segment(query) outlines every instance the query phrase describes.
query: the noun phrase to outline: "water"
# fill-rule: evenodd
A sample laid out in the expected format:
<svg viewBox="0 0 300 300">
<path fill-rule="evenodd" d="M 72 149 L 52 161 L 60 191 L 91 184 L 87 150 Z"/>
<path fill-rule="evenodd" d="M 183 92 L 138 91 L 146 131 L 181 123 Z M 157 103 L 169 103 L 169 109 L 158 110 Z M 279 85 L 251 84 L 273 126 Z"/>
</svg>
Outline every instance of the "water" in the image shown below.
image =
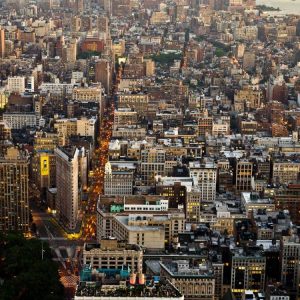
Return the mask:
<svg viewBox="0 0 300 300">
<path fill-rule="evenodd" d="M 279 7 L 282 10 L 279 12 L 272 12 L 272 14 L 295 14 L 300 15 L 300 0 L 294 0 L 296 1 L 288 0 L 256 0 L 256 4 L 259 5 L 264 5 L 271 6 L 275 8 Z"/>
</svg>

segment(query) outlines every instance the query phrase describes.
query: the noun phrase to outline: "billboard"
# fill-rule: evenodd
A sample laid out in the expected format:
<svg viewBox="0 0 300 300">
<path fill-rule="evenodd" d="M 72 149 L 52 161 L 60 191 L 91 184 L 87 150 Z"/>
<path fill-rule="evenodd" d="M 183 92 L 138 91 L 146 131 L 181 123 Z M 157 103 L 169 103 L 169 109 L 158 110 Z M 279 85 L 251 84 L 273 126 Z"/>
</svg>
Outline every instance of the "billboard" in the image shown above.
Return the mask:
<svg viewBox="0 0 300 300">
<path fill-rule="evenodd" d="M 40 158 L 41 171 L 41 175 L 44 176 L 48 176 L 49 174 L 49 157 L 45 155 L 42 155 Z"/>
</svg>

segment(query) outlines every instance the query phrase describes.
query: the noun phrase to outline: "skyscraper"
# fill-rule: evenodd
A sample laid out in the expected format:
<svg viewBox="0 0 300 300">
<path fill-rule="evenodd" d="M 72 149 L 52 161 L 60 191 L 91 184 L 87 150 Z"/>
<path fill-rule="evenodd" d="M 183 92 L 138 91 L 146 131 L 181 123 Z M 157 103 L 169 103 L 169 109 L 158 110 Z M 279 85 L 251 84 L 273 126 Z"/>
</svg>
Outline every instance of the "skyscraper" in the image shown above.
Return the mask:
<svg viewBox="0 0 300 300">
<path fill-rule="evenodd" d="M 60 147 L 55 149 L 56 161 L 56 177 L 57 197 L 56 204 L 57 218 L 67 230 L 74 231 L 76 228 L 78 220 L 79 200 L 79 194 L 82 186 L 86 185 L 87 171 L 87 157 L 84 148 L 80 149 L 73 147 Z"/>
<path fill-rule="evenodd" d="M 109 61 L 105 59 L 100 59 L 100 60 L 96 62 L 96 67 L 95 78 L 96 82 L 101 82 L 102 85 L 105 89 L 106 93 L 109 93 L 111 85 L 112 74 L 111 73 L 111 65 Z"/>
<path fill-rule="evenodd" d="M 57 195 L 56 208 L 58 220 L 69 230 L 74 230 L 76 227 L 78 219 L 78 192 L 78 162 L 79 150 L 75 148 L 74 149 L 58 148 L 55 149 L 56 159 L 56 175 Z"/>
<path fill-rule="evenodd" d="M 4 29 L 0 29 L 0 58 L 4 58 L 5 54 L 5 34 Z"/>
<path fill-rule="evenodd" d="M 0 160 L 0 231 L 15 230 L 25 232 L 29 231 L 29 212 L 28 189 L 28 159 L 17 149 L 12 147 L 7 149 L 6 154 Z"/>
</svg>

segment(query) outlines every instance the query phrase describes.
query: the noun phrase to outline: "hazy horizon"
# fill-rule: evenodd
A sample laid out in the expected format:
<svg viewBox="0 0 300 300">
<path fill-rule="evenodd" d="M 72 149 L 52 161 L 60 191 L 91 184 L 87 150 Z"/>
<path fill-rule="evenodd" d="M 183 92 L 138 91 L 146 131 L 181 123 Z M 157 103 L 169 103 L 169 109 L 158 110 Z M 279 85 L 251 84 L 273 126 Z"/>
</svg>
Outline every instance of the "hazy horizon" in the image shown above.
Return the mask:
<svg viewBox="0 0 300 300">
<path fill-rule="evenodd" d="M 280 14 L 281 13 L 285 13 L 289 14 L 291 13 L 296 14 L 300 14 L 300 0 L 258 0 L 256 2 L 258 5 L 263 4 L 269 6 L 275 7 L 275 8 L 279 7 L 281 10 Z"/>
</svg>

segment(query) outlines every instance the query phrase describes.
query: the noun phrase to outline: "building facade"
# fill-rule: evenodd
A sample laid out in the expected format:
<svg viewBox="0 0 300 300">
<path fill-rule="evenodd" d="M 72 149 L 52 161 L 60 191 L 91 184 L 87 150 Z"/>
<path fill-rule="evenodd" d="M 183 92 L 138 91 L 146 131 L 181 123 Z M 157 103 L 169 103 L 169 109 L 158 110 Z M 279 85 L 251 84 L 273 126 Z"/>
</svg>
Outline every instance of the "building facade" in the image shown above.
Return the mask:
<svg viewBox="0 0 300 300">
<path fill-rule="evenodd" d="M 80 178 L 80 156 L 84 157 L 84 153 L 80 150 L 76 148 L 64 148 L 60 147 L 55 149 L 56 161 L 56 179 L 57 195 L 56 204 L 57 218 L 65 228 L 71 231 L 75 230 L 78 222 L 79 204 Z"/>
<path fill-rule="evenodd" d="M 124 243 L 118 242 L 117 239 L 102 239 L 99 244 L 85 244 L 84 246 L 82 259 L 84 265 L 89 265 L 93 268 L 102 269 L 121 269 L 125 264 L 133 273 L 142 273 L 143 261 L 143 251 L 141 247 L 137 245 L 128 245 Z"/>
<path fill-rule="evenodd" d="M 28 161 L 17 148 L 8 148 L 4 157 L 0 159 L 0 227 L 0 231 L 7 231 L 11 230 L 14 231 L 29 232 L 29 198 L 28 191 Z"/>
</svg>

